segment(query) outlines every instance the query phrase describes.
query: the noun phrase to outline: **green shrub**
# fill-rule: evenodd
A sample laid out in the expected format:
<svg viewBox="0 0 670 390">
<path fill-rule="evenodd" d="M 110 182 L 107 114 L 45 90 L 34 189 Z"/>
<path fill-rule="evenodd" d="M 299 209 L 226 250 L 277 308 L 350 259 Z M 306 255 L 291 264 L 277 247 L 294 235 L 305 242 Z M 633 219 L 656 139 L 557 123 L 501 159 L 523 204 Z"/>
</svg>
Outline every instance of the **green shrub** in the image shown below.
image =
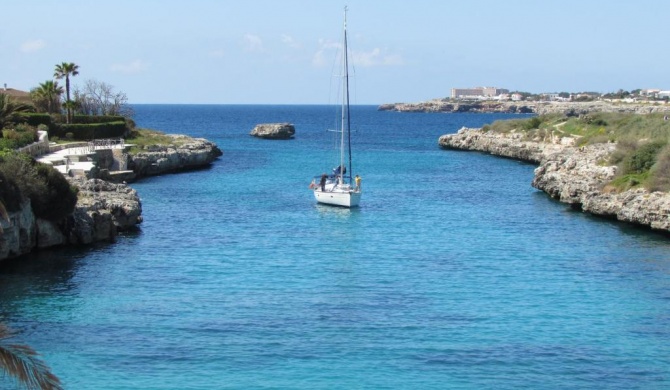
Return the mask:
<svg viewBox="0 0 670 390">
<path fill-rule="evenodd" d="M 130 153 L 134 154 L 138 152 L 146 146 L 159 144 L 166 145 L 181 145 L 187 141 L 171 137 L 159 131 L 144 129 L 138 129 L 136 128 L 130 132 L 126 140 L 130 143 L 134 144 L 135 146 L 131 148 Z"/>
<path fill-rule="evenodd" d="M 19 116 L 21 122 L 24 122 L 32 126 L 36 127 L 40 125 L 45 125 L 48 129 L 52 124 L 52 118 L 49 114 L 43 113 L 21 113 Z"/>
<path fill-rule="evenodd" d="M 539 117 L 533 117 L 531 118 L 526 120 L 523 124 L 522 126 L 524 130 L 527 130 L 538 129 L 539 127 L 543 122 Z"/>
<path fill-rule="evenodd" d="M 38 178 L 45 183 L 44 192 L 40 194 L 34 194 L 31 198 L 33 211 L 37 217 L 53 221 L 57 221 L 61 220 L 73 212 L 77 201 L 77 189 L 70 186 L 70 185 L 62 174 L 52 167 L 47 165 L 37 163 L 36 168 Z"/>
<path fill-rule="evenodd" d="M 649 171 L 656 161 L 656 157 L 660 150 L 664 147 L 666 143 L 657 141 L 643 144 L 625 158 L 622 162 L 623 174 L 628 174 L 643 173 Z"/>
<path fill-rule="evenodd" d="M 25 124 L 19 124 L 21 125 L 16 125 L 14 129 L 6 129 L 2 130 L 2 138 L 0 138 L 0 149 L 16 149 L 30 144 L 38 140 L 36 129 L 32 128 Z"/>
<path fill-rule="evenodd" d="M 4 170 L 0 169 L 0 201 L 4 204 L 7 211 L 18 211 L 22 200 L 22 196 L 21 191 L 17 184 L 14 180 L 10 180 L 4 175 Z"/>
<path fill-rule="evenodd" d="M 18 193 L 13 194 L 19 205 L 25 199 L 30 197 L 31 194 L 38 193 L 44 190 L 44 184 L 38 180 L 36 171 L 33 167 L 32 159 L 28 155 L 12 151 L 6 151 L 0 155 L 0 172 L 8 183 L 18 188 Z"/>
<path fill-rule="evenodd" d="M 634 139 L 629 138 L 625 138 L 618 141 L 615 151 L 611 154 L 610 159 L 610 163 L 614 165 L 620 164 L 627 156 L 631 154 L 637 149 L 638 145 L 638 141 Z"/>
<path fill-rule="evenodd" d="M 622 175 L 614 179 L 610 184 L 619 190 L 624 191 L 632 188 L 637 187 L 646 183 L 649 177 L 649 172 L 645 172 L 643 173 L 638 173 L 628 174 Z"/>
<path fill-rule="evenodd" d="M 2 152 L 0 158 L 0 195 L 8 210 L 16 211 L 23 200 L 29 198 L 34 212 L 37 217 L 53 221 L 57 221 L 72 213 L 76 204 L 77 196 L 77 190 L 72 188 L 63 175 L 52 167 L 37 162 L 25 154 L 13 152 Z"/>
<path fill-rule="evenodd" d="M 648 189 L 651 191 L 659 191 L 670 192 L 670 145 L 665 147 L 657 154 L 656 162 L 652 168 L 650 178 L 648 184 Z"/>
<path fill-rule="evenodd" d="M 665 113 L 642 114 L 595 112 L 584 114 L 575 111 L 564 114 L 553 114 L 524 119 L 516 119 L 494 122 L 490 125 L 486 125 L 483 129 L 504 133 L 514 130 L 524 131 L 525 139 L 541 138 L 550 132 L 560 137 L 569 136 L 578 138 L 577 146 L 597 143 L 616 142 L 618 146 L 609 158 L 609 164 L 619 165 L 619 175 L 612 184 L 620 190 L 642 185 L 651 190 L 670 191 L 670 146 L 665 146 L 670 144 L 670 121 L 664 119 Z"/>
<path fill-rule="evenodd" d="M 75 115 L 73 119 L 73 124 L 95 124 L 117 122 L 124 122 L 127 120 L 123 116 L 101 115 L 96 116 L 90 115 Z"/>
<path fill-rule="evenodd" d="M 125 121 L 119 121 L 115 122 L 100 123 L 88 124 L 60 124 L 49 134 L 61 137 L 68 133 L 73 133 L 74 139 L 83 140 L 88 140 L 96 138 L 114 138 L 123 137 L 126 133 L 128 129 L 127 129 Z"/>
</svg>

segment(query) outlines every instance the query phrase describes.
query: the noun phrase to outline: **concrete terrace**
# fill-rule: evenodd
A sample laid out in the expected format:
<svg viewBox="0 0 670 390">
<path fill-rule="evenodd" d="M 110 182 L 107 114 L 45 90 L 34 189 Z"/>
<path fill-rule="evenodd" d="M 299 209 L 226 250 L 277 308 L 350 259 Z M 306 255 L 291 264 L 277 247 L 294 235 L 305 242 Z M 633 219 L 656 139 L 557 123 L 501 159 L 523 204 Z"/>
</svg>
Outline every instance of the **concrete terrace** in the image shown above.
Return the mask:
<svg viewBox="0 0 670 390">
<path fill-rule="evenodd" d="M 49 144 L 48 137 L 44 134 L 40 134 L 40 141 L 23 149 L 22 151 L 33 155 L 37 161 L 46 164 L 51 165 L 65 176 L 87 176 L 92 169 L 98 165 L 100 151 L 108 151 L 122 153 L 132 145 L 124 143 L 124 139 L 102 139 L 85 142 L 76 142 L 68 144 Z M 118 166 L 118 161 L 116 166 L 109 170 L 120 171 L 125 171 L 126 166 Z M 47 147 L 43 147 L 46 143 Z"/>
</svg>

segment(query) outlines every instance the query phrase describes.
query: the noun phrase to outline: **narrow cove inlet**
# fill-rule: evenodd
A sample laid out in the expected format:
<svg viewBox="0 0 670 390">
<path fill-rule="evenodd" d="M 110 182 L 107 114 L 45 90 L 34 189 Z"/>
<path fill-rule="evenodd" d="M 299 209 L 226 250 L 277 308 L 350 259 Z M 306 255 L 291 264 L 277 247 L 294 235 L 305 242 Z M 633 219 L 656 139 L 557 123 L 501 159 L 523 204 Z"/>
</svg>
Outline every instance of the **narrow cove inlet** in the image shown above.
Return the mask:
<svg viewBox="0 0 670 390">
<path fill-rule="evenodd" d="M 211 140 L 225 153 L 207 169 L 145 178 L 131 185 L 141 197 L 143 221 L 139 230 L 118 235 L 115 243 L 40 251 L 2 268 L 0 300 L 4 321 L 40 354 L 67 388 L 124 389 L 187 389 L 252 388 L 325 389 L 339 388 L 496 389 L 578 388 L 651 389 L 667 387 L 670 381 L 669 287 L 670 242 L 665 235 L 575 210 L 531 186 L 537 165 L 484 154 L 441 149 L 436 142 L 441 135 L 457 133 L 462 127 L 478 128 L 497 119 L 524 118 L 526 114 L 460 114 L 379 112 L 376 106 L 352 106 L 353 163 L 362 177 L 366 197 L 357 208 L 340 208 L 316 203 L 309 184 L 335 146 L 327 130 L 336 119 L 330 105 L 134 105 L 137 126 Z M 296 127 L 293 139 L 276 142 L 248 135 L 258 123 L 291 123 Z"/>
</svg>

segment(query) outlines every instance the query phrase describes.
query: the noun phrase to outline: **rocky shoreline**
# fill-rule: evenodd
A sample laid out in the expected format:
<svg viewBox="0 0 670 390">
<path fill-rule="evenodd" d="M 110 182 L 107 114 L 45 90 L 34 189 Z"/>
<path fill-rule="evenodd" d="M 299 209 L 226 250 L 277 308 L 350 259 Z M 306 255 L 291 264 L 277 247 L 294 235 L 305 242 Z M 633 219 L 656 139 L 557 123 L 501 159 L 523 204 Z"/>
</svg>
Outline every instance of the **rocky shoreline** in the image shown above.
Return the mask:
<svg viewBox="0 0 670 390">
<path fill-rule="evenodd" d="M 223 153 L 216 144 L 203 138 L 194 138 L 183 135 L 166 135 L 173 139 L 173 143 L 165 145 L 162 144 L 146 146 L 139 152 L 128 157 L 127 167 L 135 173 L 135 180 L 144 177 L 195 169 L 209 165 Z"/>
<path fill-rule="evenodd" d="M 377 109 L 381 111 L 416 112 L 435 113 L 532 113 L 540 115 L 555 113 L 559 113 L 567 115 L 578 115 L 593 112 L 615 112 L 645 114 L 657 112 L 670 112 L 670 105 L 662 102 L 650 103 L 631 103 L 599 101 L 587 102 L 568 102 L 546 101 L 542 102 L 508 101 L 463 101 L 443 99 L 437 99 L 418 103 L 400 103 L 382 104 Z"/>
<path fill-rule="evenodd" d="M 607 186 L 616 173 L 616 166 L 606 165 L 607 157 L 615 148 L 614 144 L 597 144 L 580 147 L 574 146 L 574 140 L 570 138 L 550 140 L 526 140 L 524 134 L 513 132 L 506 134 L 487 132 L 477 129 L 462 128 L 458 133 L 441 136 L 438 141 L 439 146 L 445 149 L 477 151 L 538 164 L 534 172 L 532 186 L 545 192 L 553 198 L 594 215 L 643 226 L 666 233 L 670 233 L 670 194 L 662 192 L 650 192 L 644 189 L 634 189 L 618 193 Z"/>
<path fill-rule="evenodd" d="M 74 212 L 64 220 L 56 223 L 35 217 L 29 200 L 25 201 L 19 211 L 8 213 L 8 220 L 0 220 L 0 260 L 22 256 L 35 250 L 66 245 L 85 245 L 100 241 L 114 241 L 119 232 L 137 229 L 142 220 L 141 211 L 141 202 L 136 190 L 124 183 L 115 183 L 97 178 L 88 179 L 83 177 L 73 178 L 67 177 L 70 184 L 78 188 L 78 197 Z M 223 153 L 214 143 L 204 139 L 197 139 L 181 135 L 169 135 L 176 141 L 169 145 L 152 145 L 132 156 L 128 156 L 128 168 L 133 169 L 133 179 L 149 176 L 200 168 L 209 165 Z"/>
</svg>

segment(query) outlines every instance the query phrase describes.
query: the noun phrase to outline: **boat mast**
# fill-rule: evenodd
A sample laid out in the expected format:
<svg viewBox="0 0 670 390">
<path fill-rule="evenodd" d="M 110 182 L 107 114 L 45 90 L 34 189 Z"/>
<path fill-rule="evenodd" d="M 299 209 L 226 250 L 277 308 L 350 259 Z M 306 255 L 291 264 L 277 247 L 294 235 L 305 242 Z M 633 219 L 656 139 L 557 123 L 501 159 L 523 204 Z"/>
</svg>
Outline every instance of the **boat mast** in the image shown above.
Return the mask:
<svg viewBox="0 0 670 390">
<path fill-rule="evenodd" d="M 344 25 L 343 48 L 343 86 L 344 90 L 343 97 L 342 120 L 341 165 L 344 165 L 344 137 L 346 131 L 348 150 L 348 154 L 349 176 L 352 172 L 351 141 L 350 123 L 349 100 L 349 83 L 348 58 L 347 35 L 347 8 L 345 5 L 344 12 Z"/>
</svg>

